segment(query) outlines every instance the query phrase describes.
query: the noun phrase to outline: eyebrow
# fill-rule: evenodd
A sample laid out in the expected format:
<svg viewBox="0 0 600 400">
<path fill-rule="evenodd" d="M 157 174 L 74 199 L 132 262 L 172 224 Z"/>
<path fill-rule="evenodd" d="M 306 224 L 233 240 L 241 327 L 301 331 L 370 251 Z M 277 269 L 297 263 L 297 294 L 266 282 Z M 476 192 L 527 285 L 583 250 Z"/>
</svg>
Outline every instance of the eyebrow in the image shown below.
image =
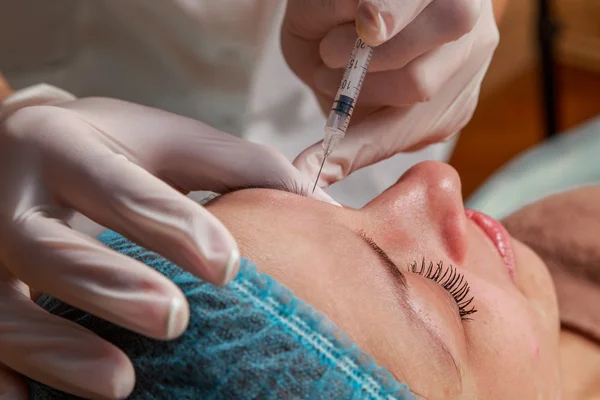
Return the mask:
<svg viewBox="0 0 600 400">
<path fill-rule="evenodd" d="M 372 238 L 368 236 L 362 229 L 356 234 L 371 247 L 383 262 L 391 273 L 398 288 L 402 303 L 408 305 L 410 298 L 406 278 L 404 274 L 381 247 L 378 246 Z M 409 317 L 428 333 L 428 335 L 442 351 L 449 364 L 452 366 L 462 388 L 462 375 L 454 357 L 450 350 L 437 334 L 433 332 L 423 320 L 417 316 L 411 307 L 407 307 Z"/>
</svg>

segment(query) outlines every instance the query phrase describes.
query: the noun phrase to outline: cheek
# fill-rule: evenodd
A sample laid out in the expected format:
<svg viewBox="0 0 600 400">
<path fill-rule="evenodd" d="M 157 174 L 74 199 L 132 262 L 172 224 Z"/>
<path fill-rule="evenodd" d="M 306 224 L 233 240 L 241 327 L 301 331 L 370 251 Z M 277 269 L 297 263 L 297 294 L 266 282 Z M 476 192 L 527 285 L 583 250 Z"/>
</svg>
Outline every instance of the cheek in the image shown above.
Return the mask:
<svg viewBox="0 0 600 400">
<path fill-rule="evenodd" d="M 556 392 L 558 385 L 558 333 L 551 330 L 525 298 L 515 290 L 504 290 L 481 281 L 476 283 L 479 312 L 471 324 L 466 324 L 466 333 L 469 343 L 471 365 L 477 378 L 479 389 L 494 394 L 493 396 L 482 396 L 482 398 L 496 399 L 505 398 L 541 398 L 546 398 Z M 500 381 L 497 376 L 503 377 Z"/>
<path fill-rule="evenodd" d="M 478 282 L 474 279 L 477 288 L 476 305 L 478 312 L 474 315 L 471 323 L 466 324 L 467 335 L 472 334 L 473 337 L 487 337 L 491 340 L 481 345 L 503 358 L 513 359 L 516 354 L 524 360 L 533 359 L 539 352 L 539 320 L 523 298 L 516 290 L 506 291 L 486 282 Z"/>
<path fill-rule="evenodd" d="M 428 327 L 434 334 L 443 339 L 445 345 L 449 348 L 450 352 L 459 359 L 466 351 L 463 338 L 463 322 L 459 316 L 459 312 L 456 302 L 448 293 L 448 292 L 437 283 L 431 280 L 415 274 L 409 273 L 406 276 L 409 289 L 411 308 L 418 317 L 426 322 Z"/>
<path fill-rule="evenodd" d="M 516 268 L 515 282 L 520 291 L 529 301 L 541 319 L 545 321 L 549 329 L 557 329 L 559 325 L 558 308 L 556 293 L 552 279 L 548 269 L 541 259 L 528 247 L 513 239 L 513 245 L 517 269 Z"/>
</svg>

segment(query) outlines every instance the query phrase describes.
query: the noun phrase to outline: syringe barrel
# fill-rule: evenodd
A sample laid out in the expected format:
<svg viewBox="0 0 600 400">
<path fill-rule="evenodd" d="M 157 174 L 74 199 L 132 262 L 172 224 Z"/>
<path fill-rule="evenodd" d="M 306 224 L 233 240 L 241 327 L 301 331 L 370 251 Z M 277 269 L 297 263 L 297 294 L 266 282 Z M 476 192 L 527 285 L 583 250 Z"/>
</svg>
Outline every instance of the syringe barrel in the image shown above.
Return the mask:
<svg viewBox="0 0 600 400">
<path fill-rule="evenodd" d="M 354 108 L 356 102 L 364 81 L 373 53 L 373 48 L 367 45 L 359 38 L 356 42 L 339 88 L 325 126 L 325 137 L 323 143 L 323 147 L 326 158 L 331 153 L 341 138 L 345 137 Z"/>
<path fill-rule="evenodd" d="M 367 45 L 359 38 L 356 42 L 349 61 L 346 68 L 327 121 L 326 128 L 332 128 L 346 132 L 359 94 L 361 90 L 373 53 L 373 48 Z"/>
<path fill-rule="evenodd" d="M 341 139 L 345 136 L 345 132 L 341 130 L 328 127 L 326 126 L 325 131 L 324 139 L 322 145 L 325 157 L 328 157 L 337 145 Z"/>
<path fill-rule="evenodd" d="M 346 129 L 345 129 L 348 123 L 347 119 L 351 116 L 352 112 L 352 99 L 346 99 L 336 100 L 333 107 L 328 116 L 326 124 L 325 129 L 331 129 L 336 131 L 340 131 L 345 134 Z"/>
</svg>

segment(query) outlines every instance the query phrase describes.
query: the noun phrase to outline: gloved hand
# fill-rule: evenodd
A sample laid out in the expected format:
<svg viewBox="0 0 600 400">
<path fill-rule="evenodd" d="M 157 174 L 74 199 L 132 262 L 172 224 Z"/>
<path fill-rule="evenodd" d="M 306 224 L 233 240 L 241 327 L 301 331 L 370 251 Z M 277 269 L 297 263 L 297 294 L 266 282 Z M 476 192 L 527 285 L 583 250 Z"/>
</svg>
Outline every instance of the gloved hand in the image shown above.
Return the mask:
<svg viewBox="0 0 600 400">
<path fill-rule="evenodd" d="M 447 140 L 462 129 L 471 118 L 477 103 L 481 83 L 499 39 L 491 0 L 288 0 L 287 9 L 282 29 L 282 49 L 288 63 L 292 69 L 315 93 L 324 111 L 329 112 L 358 33 L 367 44 L 377 46 L 347 134 L 327 161 L 318 184 L 323 187 L 343 179 L 354 171 L 390 157 L 400 152 L 417 150 L 431 143 Z M 302 152 L 293 163 L 309 176 L 315 176 L 322 160 L 322 152 L 319 143 Z"/>
<path fill-rule="evenodd" d="M 0 365 L 0 397 L 12 390 L 15 398 L 26 395 L 23 386 L 9 368 L 61 390 L 87 397 L 122 398 L 133 389 L 134 369 L 122 351 L 75 324 L 46 313 L 31 300 L 29 289 L 48 294 L 119 325 L 157 339 L 173 339 L 185 331 L 189 316 L 188 303 L 179 288 L 163 276 L 139 262 L 112 251 L 93 239 L 70 228 L 67 222 L 75 210 L 153 250 L 207 281 L 222 285 L 236 275 L 240 256 L 234 238 L 219 221 L 202 207 L 182 194 L 192 190 L 225 191 L 232 188 L 283 180 L 307 187 L 311 185 L 283 156 L 273 150 L 217 131 L 199 122 L 161 111 L 111 99 L 77 99 L 57 89 L 42 85 L 10 96 L 0 108 Z M 328 196 L 318 190 L 317 197 L 328 201 Z"/>
</svg>

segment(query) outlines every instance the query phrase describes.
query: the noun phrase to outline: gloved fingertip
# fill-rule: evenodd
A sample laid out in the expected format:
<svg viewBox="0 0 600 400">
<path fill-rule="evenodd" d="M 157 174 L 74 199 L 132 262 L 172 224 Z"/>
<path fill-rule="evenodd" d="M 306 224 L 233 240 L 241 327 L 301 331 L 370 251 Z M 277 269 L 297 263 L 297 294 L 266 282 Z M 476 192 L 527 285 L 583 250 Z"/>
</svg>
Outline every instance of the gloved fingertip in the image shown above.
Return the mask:
<svg viewBox="0 0 600 400">
<path fill-rule="evenodd" d="M 455 139 L 460 132 L 461 131 L 457 131 L 445 137 L 442 141 L 444 143 L 449 142 Z"/>
<path fill-rule="evenodd" d="M 366 43 L 371 46 L 377 46 L 390 39 L 392 35 L 391 30 L 392 22 L 387 14 L 379 10 L 379 8 L 369 1 L 365 1 L 359 5 L 355 21 L 357 33 L 360 38 Z"/>
<path fill-rule="evenodd" d="M 103 387 L 101 392 L 97 393 L 102 396 L 99 398 L 120 399 L 128 399 L 135 387 L 136 380 L 134 367 L 128 362 L 129 365 L 115 368 L 112 367 L 114 378 L 109 381 L 109 385 Z"/>
<path fill-rule="evenodd" d="M 239 268 L 240 259 L 240 255 L 236 240 L 224 224 L 208 211 L 204 210 L 202 217 L 198 222 L 193 224 L 192 230 L 196 232 L 195 237 L 196 248 L 194 252 L 195 262 L 190 265 L 189 271 L 203 280 L 215 285 L 224 285 L 235 277 Z"/>
<path fill-rule="evenodd" d="M 233 280 L 236 276 L 239 270 L 240 258 L 239 250 L 235 246 L 231 251 L 228 258 L 226 265 L 225 264 L 224 277 L 222 282 L 223 286 Z"/>
<path fill-rule="evenodd" d="M 322 189 L 319 187 L 317 187 L 312 195 L 314 199 L 322 201 L 338 207 L 342 207 L 342 205 L 336 201 L 330 196 Z"/>
<path fill-rule="evenodd" d="M 187 302 L 178 297 L 173 297 L 169 306 L 169 312 L 166 327 L 166 339 L 169 340 L 179 337 L 186 329 L 188 325 L 190 316 L 189 307 Z"/>
<path fill-rule="evenodd" d="M 314 183 L 319 169 L 322 161 L 323 151 L 320 143 L 311 146 L 298 155 L 292 163 L 297 170 Z"/>
<path fill-rule="evenodd" d="M 206 281 L 216 285 L 225 285 L 234 279 L 239 271 L 240 259 L 240 254 L 236 243 L 235 242 L 233 237 L 228 245 L 228 250 L 223 251 L 211 258 L 210 263 L 206 266 L 209 268 L 204 268 L 204 273 L 200 277 Z"/>
<path fill-rule="evenodd" d="M 329 196 L 329 195 L 322 189 L 342 179 L 330 179 L 333 178 L 339 178 L 339 168 L 334 166 L 335 174 L 328 173 L 330 167 L 330 159 L 326 160 L 323 170 L 321 166 L 323 159 L 322 145 L 318 144 L 310 147 L 304 151 L 294 160 L 293 164 L 307 180 L 306 186 L 310 188 L 310 197 L 330 204 L 336 206 L 341 207 L 343 206 Z M 319 179 L 313 192 L 312 189 L 318 176 Z M 321 169 L 321 175 L 318 174 Z"/>
</svg>

